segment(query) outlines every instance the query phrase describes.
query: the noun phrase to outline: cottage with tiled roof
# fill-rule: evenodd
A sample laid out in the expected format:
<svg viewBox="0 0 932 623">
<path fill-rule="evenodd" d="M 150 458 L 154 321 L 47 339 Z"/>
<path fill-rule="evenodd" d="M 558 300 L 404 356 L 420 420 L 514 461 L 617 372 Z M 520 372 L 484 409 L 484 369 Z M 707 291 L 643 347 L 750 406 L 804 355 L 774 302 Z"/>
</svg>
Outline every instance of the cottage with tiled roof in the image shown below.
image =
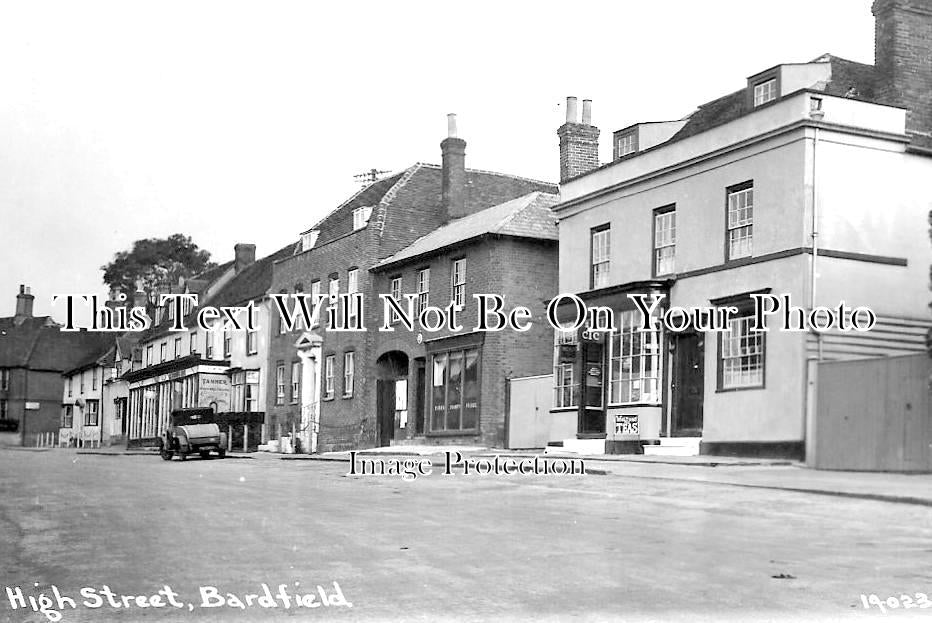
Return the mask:
<svg viewBox="0 0 932 623">
<path fill-rule="evenodd" d="M 555 209 L 560 222 L 560 292 L 572 292 L 587 305 L 613 310 L 614 330 L 559 332 L 554 341 L 553 441 L 568 449 L 587 451 L 775 456 L 814 460 L 818 362 L 922 353 L 928 321 L 928 266 L 932 260 L 926 228 L 932 173 L 932 67 L 932 0 L 876 0 L 872 6 L 876 20 L 876 63 L 868 65 L 825 54 L 807 63 L 784 63 L 753 74 L 739 90 L 701 106 L 682 120 L 632 125 L 614 134 L 614 161 L 598 165 L 596 129 L 587 110 L 578 124 L 573 100 L 561 129 L 562 201 Z M 659 301 L 654 317 L 674 309 L 672 324 L 652 324 L 644 332 L 636 300 Z M 875 321 L 870 331 L 843 330 L 856 307 L 870 309 Z M 779 301 L 781 310 L 765 317 L 767 330 L 757 330 L 754 300 Z M 720 331 L 711 332 L 710 317 L 731 310 Z M 576 316 L 569 298 L 559 317 L 569 322 Z M 706 312 L 688 324 L 691 309 Z M 867 323 L 867 311 L 853 315 Z"/>
<path fill-rule="evenodd" d="M 361 293 L 365 302 L 364 332 L 329 332 L 318 326 L 300 327 L 292 332 L 280 324 L 273 326 L 270 368 L 276 392 L 270 392 L 267 404 L 272 437 L 294 433 L 305 451 L 358 448 L 391 442 L 379 432 L 379 423 L 375 413 L 378 368 L 375 347 L 379 287 L 369 269 L 437 228 L 510 200 L 536 192 L 556 193 L 555 185 L 505 174 L 465 168 L 465 141 L 456 136 L 455 117 L 451 116 L 449 136 L 441 143 L 443 165 L 416 164 L 400 172 L 370 184 L 303 233 L 294 255 L 275 262 L 273 293 L 337 294 Z M 475 292 L 472 281 L 481 274 L 475 271 L 466 274 L 466 287 Z M 406 400 L 413 400 L 415 389 L 411 382 Z M 401 363 L 394 373 L 402 377 Z"/>
<path fill-rule="evenodd" d="M 57 440 L 62 401 L 63 371 L 72 368 L 99 351 L 112 337 L 105 334 L 84 331 L 70 332 L 60 330 L 60 326 L 50 317 L 33 317 L 34 297 L 26 286 L 22 285 L 17 296 L 15 316 L 0 318 L 0 445 L 32 446 L 38 443 L 50 444 Z"/>
</svg>

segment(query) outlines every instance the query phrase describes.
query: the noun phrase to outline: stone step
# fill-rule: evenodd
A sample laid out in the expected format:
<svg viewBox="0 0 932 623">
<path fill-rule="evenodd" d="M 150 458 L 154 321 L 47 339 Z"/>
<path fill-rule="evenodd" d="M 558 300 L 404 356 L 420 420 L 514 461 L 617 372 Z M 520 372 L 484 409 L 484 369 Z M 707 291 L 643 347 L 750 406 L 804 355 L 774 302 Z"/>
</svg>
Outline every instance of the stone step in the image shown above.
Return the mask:
<svg viewBox="0 0 932 623">
<path fill-rule="evenodd" d="M 654 456 L 699 456 L 701 438 L 697 437 L 662 437 L 659 445 L 644 445 L 644 454 Z"/>
</svg>

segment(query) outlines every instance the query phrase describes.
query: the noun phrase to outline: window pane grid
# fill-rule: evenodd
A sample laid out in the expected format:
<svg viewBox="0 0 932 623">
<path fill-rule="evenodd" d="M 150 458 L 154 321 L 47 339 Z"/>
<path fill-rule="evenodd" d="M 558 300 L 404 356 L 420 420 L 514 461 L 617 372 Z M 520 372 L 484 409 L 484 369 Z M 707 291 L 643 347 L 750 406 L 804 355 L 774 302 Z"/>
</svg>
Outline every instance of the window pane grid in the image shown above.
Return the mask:
<svg viewBox="0 0 932 623">
<path fill-rule="evenodd" d="M 676 215 L 675 211 L 669 211 L 655 216 L 655 272 L 659 275 L 675 272 Z"/>
<path fill-rule="evenodd" d="M 762 385 L 764 364 L 763 357 L 763 346 L 764 336 L 763 332 L 751 330 L 752 317 L 739 317 L 731 320 L 727 331 L 722 334 L 722 388 L 750 387 Z"/>
<path fill-rule="evenodd" d="M 621 313 L 619 330 L 613 333 L 611 343 L 610 374 L 610 403 L 616 404 L 635 403 L 645 403 L 660 404 L 660 331 L 640 331 L 638 324 L 638 313 L 633 310 Z"/>
<path fill-rule="evenodd" d="M 752 254 L 753 231 L 753 188 L 749 188 L 728 194 L 728 259 L 747 257 Z"/>
<path fill-rule="evenodd" d="M 592 270 L 592 287 L 597 288 L 607 286 L 609 282 L 610 254 L 611 249 L 610 240 L 610 230 L 606 229 L 592 233 L 591 240 Z"/>
</svg>

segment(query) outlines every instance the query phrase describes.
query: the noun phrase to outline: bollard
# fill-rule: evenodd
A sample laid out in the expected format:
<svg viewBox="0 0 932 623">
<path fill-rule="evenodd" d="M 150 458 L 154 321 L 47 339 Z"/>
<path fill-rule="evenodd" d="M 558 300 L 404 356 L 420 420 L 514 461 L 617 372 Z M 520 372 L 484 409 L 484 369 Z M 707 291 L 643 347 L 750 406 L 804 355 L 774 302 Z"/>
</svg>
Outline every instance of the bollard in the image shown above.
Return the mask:
<svg viewBox="0 0 932 623">
<path fill-rule="evenodd" d="M 248 452 L 248 424 L 243 423 L 243 453 Z"/>
<path fill-rule="evenodd" d="M 228 448 L 227 448 L 229 452 L 232 452 L 233 444 L 233 434 L 232 425 L 228 425 Z"/>
</svg>

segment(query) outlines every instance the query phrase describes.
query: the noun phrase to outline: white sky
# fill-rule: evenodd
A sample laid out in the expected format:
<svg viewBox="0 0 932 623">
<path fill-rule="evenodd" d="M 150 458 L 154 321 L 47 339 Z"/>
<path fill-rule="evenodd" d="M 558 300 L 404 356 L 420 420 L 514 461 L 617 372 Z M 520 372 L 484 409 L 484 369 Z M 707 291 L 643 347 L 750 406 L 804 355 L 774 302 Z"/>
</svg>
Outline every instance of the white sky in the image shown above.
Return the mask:
<svg viewBox="0 0 932 623">
<path fill-rule="evenodd" d="M 398 171 L 417 161 L 439 163 L 448 112 L 458 113 L 460 136 L 467 140 L 467 166 L 556 181 L 558 176 L 557 127 L 563 122 L 565 96 L 593 99 L 593 122 L 602 129 L 602 161 L 611 160 L 610 131 L 640 121 L 680 118 L 700 104 L 743 87 L 745 77 L 782 62 L 808 61 L 826 52 L 870 64 L 873 58 L 873 22 L 869 0 L 594 2 L 273 2 L 0 2 L 0 316 L 11 315 L 20 282 L 32 286 L 37 314 L 63 319 L 64 308 L 50 305 L 52 294 L 105 292 L 99 267 L 139 238 L 185 233 L 220 261 L 230 260 L 235 242 L 255 242 L 261 257 L 287 244 L 358 188 L 352 175 L 373 167 Z"/>
</svg>

